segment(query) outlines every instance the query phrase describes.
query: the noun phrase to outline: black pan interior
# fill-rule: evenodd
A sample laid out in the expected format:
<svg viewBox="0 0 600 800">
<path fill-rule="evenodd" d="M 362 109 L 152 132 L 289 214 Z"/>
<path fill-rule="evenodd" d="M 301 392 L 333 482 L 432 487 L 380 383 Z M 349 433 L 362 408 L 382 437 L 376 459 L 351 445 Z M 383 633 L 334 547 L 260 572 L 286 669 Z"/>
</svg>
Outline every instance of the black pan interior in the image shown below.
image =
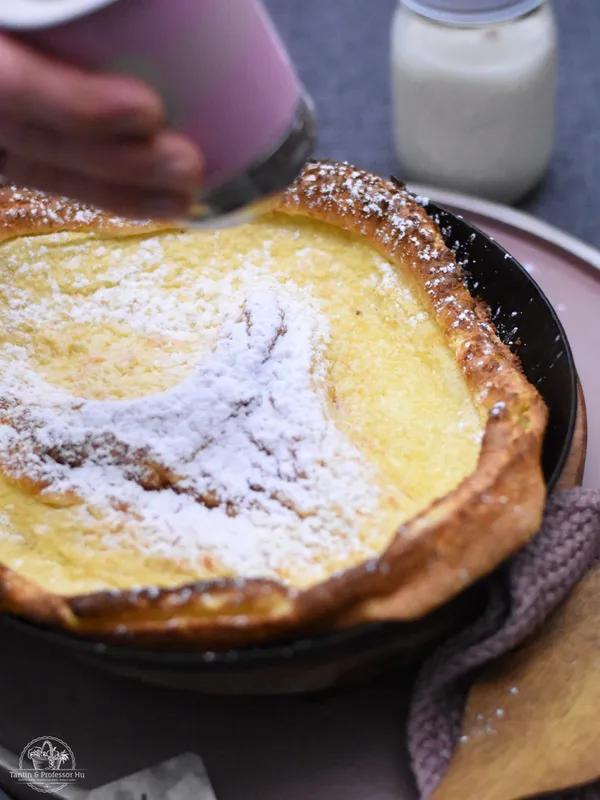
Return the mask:
<svg viewBox="0 0 600 800">
<path fill-rule="evenodd" d="M 526 375 L 542 395 L 550 411 L 549 425 L 546 432 L 543 457 L 544 474 L 550 489 L 559 477 L 569 452 L 575 423 L 577 402 L 577 376 L 570 347 L 563 328 L 554 310 L 538 285 L 522 266 L 496 242 L 462 219 L 430 203 L 428 211 L 439 224 L 447 244 L 455 250 L 459 261 L 463 262 L 469 288 L 472 293 L 485 301 L 492 311 L 494 322 L 501 337 L 519 357 Z"/>
<path fill-rule="evenodd" d="M 465 270 L 470 290 L 488 304 L 501 337 L 518 355 L 528 378 L 540 391 L 550 411 L 550 420 L 544 448 L 543 465 L 548 487 L 552 487 L 560 474 L 570 447 L 575 422 L 577 377 L 571 352 L 564 330 L 553 309 L 536 283 L 521 265 L 493 240 L 462 219 L 431 203 L 427 212 L 439 223 L 447 245 L 454 249 Z M 180 669 L 206 673 L 224 672 L 283 663 L 328 663 L 349 653 L 378 648 L 403 636 L 420 638 L 419 627 L 430 623 L 448 612 L 452 618 L 464 618 L 465 604 L 472 607 L 475 587 L 421 623 L 379 623 L 293 641 L 219 652 L 177 653 L 142 651 L 90 642 L 66 634 L 48 630 L 15 618 L 6 619 L 8 623 L 92 659 L 105 668 L 125 663 L 136 665 L 141 671 L 145 668 L 175 670 Z"/>
</svg>

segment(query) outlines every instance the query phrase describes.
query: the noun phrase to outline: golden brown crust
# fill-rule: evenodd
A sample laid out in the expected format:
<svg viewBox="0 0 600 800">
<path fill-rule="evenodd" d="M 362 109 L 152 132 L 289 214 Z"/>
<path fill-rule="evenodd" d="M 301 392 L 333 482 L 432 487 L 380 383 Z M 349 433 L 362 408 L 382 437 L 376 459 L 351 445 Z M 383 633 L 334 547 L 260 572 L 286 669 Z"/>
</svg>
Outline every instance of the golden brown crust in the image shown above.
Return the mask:
<svg viewBox="0 0 600 800">
<path fill-rule="evenodd" d="M 36 190 L 11 186 L 0 187 L 0 242 L 20 236 L 49 233 L 61 231 L 80 231 L 91 230 L 113 236 L 118 235 L 126 236 L 138 233 L 146 233 L 176 227 L 172 224 L 147 220 L 131 220 L 111 215 L 91 206 L 74 202 L 63 197 L 45 194 Z"/>
<path fill-rule="evenodd" d="M 302 592 L 267 580 L 226 580 L 197 583 L 175 588 L 101 592 L 75 597 L 61 597 L 45 591 L 5 567 L 0 568 L 0 609 L 66 628 L 81 635 L 140 646 L 190 648 L 237 646 L 279 636 L 382 619 L 408 620 L 421 617 L 494 568 L 529 539 L 540 525 L 545 493 L 540 461 L 547 411 L 538 393 L 525 379 L 514 356 L 498 338 L 486 308 L 469 294 L 453 254 L 446 248 L 439 230 L 413 197 L 393 183 L 344 164 L 317 162 L 308 165 L 293 187 L 283 197 L 278 211 L 324 221 L 365 237 L 391 262 L 409 269 L 417 289 L 431 309 L 465 375 L 474 398 L 488 418 L 477 468 L 456 489 L 401 526 L 385 553 Z M 70 202 L 23 190 L 5 189 L 0 192 L 0 239 L 27 234 L 69 230 L 99 230 L 111 235 L 130 235 L 173 226 L 142 222 L 128 222 Z"/>
</svg>

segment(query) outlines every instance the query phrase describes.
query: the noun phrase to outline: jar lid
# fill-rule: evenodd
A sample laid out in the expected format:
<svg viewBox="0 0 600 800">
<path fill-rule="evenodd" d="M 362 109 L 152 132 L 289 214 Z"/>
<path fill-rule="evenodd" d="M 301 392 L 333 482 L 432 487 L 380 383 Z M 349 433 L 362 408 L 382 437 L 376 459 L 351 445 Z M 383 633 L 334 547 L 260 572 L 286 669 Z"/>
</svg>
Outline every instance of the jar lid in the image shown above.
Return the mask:
<svg viewBox="0 0 600 800">
<path fill-rule="evenodd" d="M 482 24 L 506 21 L 517 18 L 532 11 L 541 5 L 545 0 L 400 0 L 407 8 L 433 20 L 453 24 Z"/>
</svg>

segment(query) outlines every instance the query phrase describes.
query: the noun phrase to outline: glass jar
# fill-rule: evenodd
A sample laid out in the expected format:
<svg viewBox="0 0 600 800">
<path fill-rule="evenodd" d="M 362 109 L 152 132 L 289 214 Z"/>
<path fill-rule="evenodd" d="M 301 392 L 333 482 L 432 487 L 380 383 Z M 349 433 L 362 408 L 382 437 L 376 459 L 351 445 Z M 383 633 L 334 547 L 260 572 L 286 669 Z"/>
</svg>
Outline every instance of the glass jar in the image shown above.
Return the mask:
<svg viewBox="0 0 600 800">
<path fill-rule="evenodd" d="M 553 144 L 555 83 L 557 42 L 553 11 L 545 0 L 400 0 L 393 21 L 391 40 L 392 89 L 395 143 L 404 179 L 461 191 L 503 202 L 515 202 L 533 188 L 547 169 Z"/>
</svg>

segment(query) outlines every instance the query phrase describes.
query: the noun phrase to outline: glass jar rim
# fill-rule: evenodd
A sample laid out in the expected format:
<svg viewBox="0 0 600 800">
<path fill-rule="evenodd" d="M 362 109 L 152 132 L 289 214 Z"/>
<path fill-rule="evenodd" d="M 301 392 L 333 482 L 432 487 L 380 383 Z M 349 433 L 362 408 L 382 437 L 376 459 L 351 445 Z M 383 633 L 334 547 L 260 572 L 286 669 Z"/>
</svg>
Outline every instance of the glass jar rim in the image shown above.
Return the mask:
<svg viewBox="0 0 600 800">
<path fill-rule="evenodd" d="M 505 22 L 519 18 L 539 8 L 546 0 L 400 0 L 400 4 L 412 11 L 434 21 L 448 24 L 461 25 L 481 25 L 499 22 Z"/>
</svg>

